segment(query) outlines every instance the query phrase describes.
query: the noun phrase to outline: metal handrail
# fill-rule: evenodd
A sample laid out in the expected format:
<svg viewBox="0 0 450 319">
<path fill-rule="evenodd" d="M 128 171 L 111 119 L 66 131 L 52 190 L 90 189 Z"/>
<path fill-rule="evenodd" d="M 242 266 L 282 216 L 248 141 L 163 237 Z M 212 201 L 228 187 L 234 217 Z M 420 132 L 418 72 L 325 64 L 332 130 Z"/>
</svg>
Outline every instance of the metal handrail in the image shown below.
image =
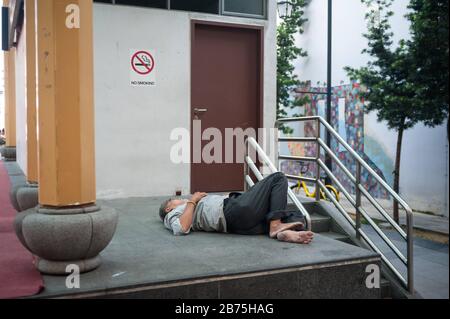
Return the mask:
<svg viewBox="0 0 450 319">
<path fill-rule="evenodd" d="M 353 149 L 334 129 L 333 127 L 320 116 L 311 116 L 307 117 L 291 118 L 280 119 L 277 123 L 287 123 L 317 121 L 317 136 L 305 138 L 298 137 L 280 138 L 278 142 L 289 142 L 293 141 L 304 142 L 313 142 L 317 143 L 317 152 L 316 159 L 313 161 L 312 157 L 307 157 L 310 161 L 316 162 L 317 168 L 317 173 L 315 179 L 309 180 L 316 183 L 316 195 L 322 190 L 355 229 L 358 238 L 362 238 L 373 250 L 381 255 L 382 259 L 385 263 L 409 291 L 410 293 L 414 294 L 414 275 L 413 252 L 413 211 L 409 206 Z M 406 232 L 401 228 L 378 202 L 361 184 L 361 168 L 365 168 L 370 175 L 375 178 L 380 185 L 403 207 L 406 213 Z M 378 226 L 365 210 L 361 206 L 361 202 L 362 196 L 366 197 L 369 201 L 377 210 L 401 236 L 407 242 L 407 256 L 405 257 L 402 253 Z M 361 228 L 361 217 L 365 218 L 369 224 L 395 254 L 407 266 L 407 279 L 402 275 Z M 321 124 L 325 127 L 326 131 L 337 139 L 338 143 L 344 147 L 357 162 L 357 176 L 353 175 L 325 142 L 321 138 L 320 134 L 321 130 Z M 352 220 L 344 208 L 332 195 L 321 180 L 321 170 L 323 170 L 338 187 L 351 204 L 356 210 L 356 222 Z M 356 200 L 354 200 L 332 172 L 319 157 L 322 150 L 340 167 L 345 174 L 356 187 Z M 306 157 L 284 156 L 279 156 L 279 160 L 300 161 Z M 320 202 L 320 196 L 316 196 L 316 200 Z"/>
<path fill-rule="evenodd" d="M 249 173 L 249 168 L 259 181 L 265 179 L 263 175 L 249 155 L 251 146 L 257 153 L 259 159 L 268 167 L 271 173 L 275 173 L 280 172 L 275 166 L 266 153 L 261 147 L 258 143 L 253 137 L 249 137 L 246 141 L 245 174 L 245 189 L 249 189 L 247 186 L 253 187 L 254 183 Z M 311 231 L 312 224 L 310 215 L 303 205 L 292 190 L 288 187 L 288 195 L 291 200 L 300 212 L 305 216 L 306 224 L 306 229 Z"/>
</svg>

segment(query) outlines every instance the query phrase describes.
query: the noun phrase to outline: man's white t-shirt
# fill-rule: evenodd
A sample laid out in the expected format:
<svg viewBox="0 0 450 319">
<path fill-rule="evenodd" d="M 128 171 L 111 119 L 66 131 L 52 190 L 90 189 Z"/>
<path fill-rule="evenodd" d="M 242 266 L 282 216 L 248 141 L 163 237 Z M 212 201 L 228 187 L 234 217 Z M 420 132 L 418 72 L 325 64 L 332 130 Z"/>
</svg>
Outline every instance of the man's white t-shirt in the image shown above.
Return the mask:
<svg viewBox="0 0 450 319">
<path fill-rule="evenodd" d="M 193 231 L 217 232 L 226 233 L 227 229 L 226 221 L 223 210 L 224 205 L 224 201 L 228 196 L 212 195 L 208 195 L 201 200 L 197 205 L 194 214 L 192 226 L 188 231 L 184 232 L 181 226 L 180 219 L 186 208 L 187 204 L 179 206 L 166 215 L 164 222 L 165 227 L 173 232 L 174 236 L 186 235 Z"/>
</svg>

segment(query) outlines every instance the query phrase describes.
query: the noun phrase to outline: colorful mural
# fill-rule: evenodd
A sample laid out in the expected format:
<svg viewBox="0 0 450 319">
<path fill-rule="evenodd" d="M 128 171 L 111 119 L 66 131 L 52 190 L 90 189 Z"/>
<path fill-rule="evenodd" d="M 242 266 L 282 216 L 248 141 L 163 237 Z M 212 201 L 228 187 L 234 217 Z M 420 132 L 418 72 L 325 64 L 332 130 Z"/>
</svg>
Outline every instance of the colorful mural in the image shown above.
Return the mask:
<svg viewBox="0 0 450 319">
<path fill-rule="evenodd" d="M 348 85 L 342 85 L 333 88 L 332 109 L 332 119 L 331 124 L 357 153 L 385 180 L 384 174 L 367 155 L 365 152 L 364 135 L 364 100 L 359 93 L 364 89 L 357 83 L 355 82 Z M 307 85 L 296 90 L 296 98 L 304 98 L 307 94 L 309 102 L 304 107 L 303 116 L 311 116 L 322 115 L 326 112 L 321 108 L 325 108 L 326 92 L 326 87 L 312 87 L 309 82 Z M 362 170 L 362 182 L 367 190 L 374 196 L 378 198 L 389 198 L 388 193 L 379 183 L 370 176 L 367 171 Z M 333 137 L 331 145 L 332 150 L 352 173 L 356 175 L 356 163 L 345 149 L 339 146 L 338 142 Z M 289 148 L 291 155 L 298 156 L 316 156 L 316 145 L 312 143 L 305 143 L 299 146 L 299 143 L 290 143 Z M 344 186 L 346 190 L 354 194 L 355 190 L 355 186 L 337 165 L 333 163 L 333 172 Z M 301 168 L 302 164 L 295 162 L 283 162 L 281 166 L 283 172 L 293 175 L 299 175 L 302 170 Z M 304 130 L 304 136 L 316 136 L 317 126 L 314 122 L 305 123 Z M 315 168 L 315 163 L 304 164 L 309 166 L 305 175 L 314 176 Z M 320 94 L 303 93 L 301 92 L 316 92 Z"/>
</svg>

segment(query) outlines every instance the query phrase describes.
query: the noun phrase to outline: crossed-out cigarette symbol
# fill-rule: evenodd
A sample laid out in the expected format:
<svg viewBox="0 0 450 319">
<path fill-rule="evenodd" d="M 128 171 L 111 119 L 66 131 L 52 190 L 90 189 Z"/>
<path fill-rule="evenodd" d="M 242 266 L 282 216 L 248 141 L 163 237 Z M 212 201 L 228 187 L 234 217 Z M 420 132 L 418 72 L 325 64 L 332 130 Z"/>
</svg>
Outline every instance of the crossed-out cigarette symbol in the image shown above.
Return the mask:
<svg viewBox="0 0 450 319">
<path fill-rule="evenodd" d="M 146 75 L 152 72 L 153 69 L 155 64 L 153 56 L 148 52 L 144 51 L 139 51 L 133 55 L 131 63 L 132 63 L 132 67 L 135 72 L 141 75 Z"/>
</svg>

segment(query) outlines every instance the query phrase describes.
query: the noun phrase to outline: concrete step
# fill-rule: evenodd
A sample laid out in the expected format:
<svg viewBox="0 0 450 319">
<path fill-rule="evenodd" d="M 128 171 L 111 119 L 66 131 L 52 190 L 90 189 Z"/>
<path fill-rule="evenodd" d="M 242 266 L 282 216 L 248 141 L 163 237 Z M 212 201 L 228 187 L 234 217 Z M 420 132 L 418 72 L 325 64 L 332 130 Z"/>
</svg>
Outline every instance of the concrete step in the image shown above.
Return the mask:
<svg viewBox="0 0 450 319">
<path fill-rule="evenodd" d="M 312 225 L 312 231 L 316 233 L 325 233 L 330 231 L 331 227 L 331 218 L 327 216 L 322 215 L 316 212 L 315 207 L 312 205 L 305 205 L 305 207 L 308 211 L 311 217 Z M 297 210 L 297 207 L 292 203 L 288 203 L 288 210 Z"/>
<path fill-rule="evenodd" d="M 117 231 L 112 242 L 102 253 L 103 264 L 97 270 L 80 275 L 81 289 L 67 289 L 65 277 L 51 276 L 44 276 L 45 290 L 34 298 L 115 298 L 228 299 L 353 299 L 381 298 L 381 291 L 367 288 L 363 279 L 367 277 L 366 270 L 368 265 L 381 265 L 381 260 L 378 255 L 365 249 L 343 243 L 317 234 L 313 245 L 300 245 L 275 241 L 265 235 L 257 236 L 244 236 L 229 234 L 194 232 L 188 236 L 180 237 L 173 236 L 164 226 L 158 216 L 159 205 L 165 198 L 134 198 L 109 201 L 102 201 L 102 205 L 113 207 L 120 211 L 124 221 L 118 224 Z"/>
<path fill-rule="evenodd" d="M 392 297 L 392 289 L 390 281 L 384 278 L 381 278 L 380 286 L 381 288 L 381 298 L 384 299 L 391 299 Z M 345 235 L 331 231 L 327 232 L 320 233 L 321 236 L 334 240 L 345 243 L 351 243 L 351 241 L 347 235 Z"/>
<path fill-rule="evenodd" d="M 330 239 L 336 240 L 347 243 L 349 242 L 349 239 L 347 235 L 345 235 L 338 233 L 330 231 L 331 232 L 327 232 L 321 233 L 321 235 L 326 237 Z"/>
<path fill-rule="evenodd" d="M 331 218 L 317 214 L 312 214 L 311 217 L 312 227 L 312 231 L 316 233 L 326 233 L 330 231 L 331 223 Z"/>
<path fill-rule="evenodd" d="M 335 207 L 333 205 L 321 202 L 320 204 L 308 201 L 302 200 L 303 205 L 312 216 L 330 216 L 330 231 L 319 234 L 325 237 L 352 245 L 359 246 L 357 242 L 352 240 L 352 236 L 354 236 L 354 229 Z M 390 272 L 382 272 L 380 295 L 385 299 L 410 298 L 410 296 L 402 289 L 400 284 L 395 279 Z M 367 246 L 362 247 L 370 250 Z M 348 234 L 346 235 L 340 235 L 342 234 Z"/>
<path fill-rule="evenodd" d="M 166 234 L 168 244 L 163 251 L 156 252 L 158 259 L 152 259 L 149 253 L 154 247 L 135 235 L 131 236 L 124 232 L 124 238 L 118 237 L 108 250 L 103 253 L 104 265 L 94 272 L 81 275 L 81 282 L 88 283 L 75 291 L 65 287 L 65 277 L 44 276 L 46 290 L 30 299 L 51 298 L 153 299 L 275 299 L 381 299 L 381 291 L 377 289 L 368 289 L 361 278 L 365 278 L 367 266 L 375 264 L 381 265 L 381 259 L 372 252 L 334 240 L 318 234 L 315 239 L 314 245 L 306 246 L 274 241 L 264 236 L 241 236 L 226 234 L 195 233 L 183 238 L 173 238 L 161 227 L 153 227 L 157 234 L 150 234 L 151 237 Z M 188 269 L 178 266 L 177 260 L 185 260 L 186 256 L 202 255 L 208 253 L 208 258 L 192 258 L 194 267 Z M 132 242 L 136 244 L 136 240 L 142 240 L 138 250 L 132 253 L 136 262 L 128 262 L 127 253 Z"/>
<path fill-rule="evenodd" d="M 391 299 L 392 297 L 391 282 L 390 284 L 389 280 L 382 278 L 381 281 L 381 298 L 384 299 Z"/>
</svg>

